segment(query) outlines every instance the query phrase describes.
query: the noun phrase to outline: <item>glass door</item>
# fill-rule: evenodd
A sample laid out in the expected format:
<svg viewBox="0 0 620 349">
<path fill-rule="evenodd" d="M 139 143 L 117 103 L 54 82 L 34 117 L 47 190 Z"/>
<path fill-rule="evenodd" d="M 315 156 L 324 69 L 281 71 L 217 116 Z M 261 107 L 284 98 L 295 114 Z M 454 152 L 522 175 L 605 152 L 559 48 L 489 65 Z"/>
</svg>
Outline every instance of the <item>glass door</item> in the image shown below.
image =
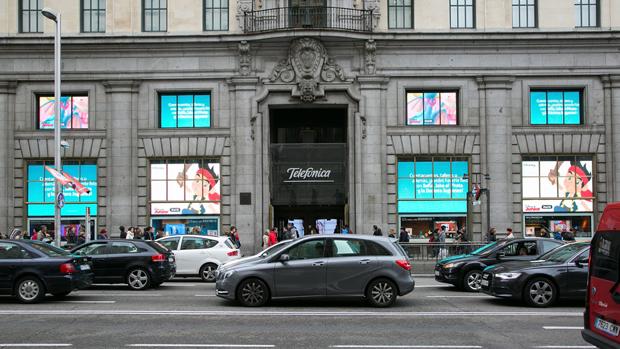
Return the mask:
<svg viewBox="0 0 620 349">
<path fill-rule="evenodd" d="M 292 27 L 315 28 L 322 28 L 326 26 L 327 20 L 327 5 L 326 0 L 289 0 L 289 20 Z"/>
</svg>

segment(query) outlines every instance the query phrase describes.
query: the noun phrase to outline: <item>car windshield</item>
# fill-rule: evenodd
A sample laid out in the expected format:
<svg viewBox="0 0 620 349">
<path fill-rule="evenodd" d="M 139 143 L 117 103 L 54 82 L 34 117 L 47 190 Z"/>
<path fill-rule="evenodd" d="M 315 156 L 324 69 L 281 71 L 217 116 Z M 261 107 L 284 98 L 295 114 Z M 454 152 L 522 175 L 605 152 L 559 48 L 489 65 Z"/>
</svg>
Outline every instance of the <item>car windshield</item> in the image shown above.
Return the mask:
<svg viewBox="0 0 620 349">
<path fill-rule="evenodd" d="M 41 252 L 47 256 L 52 257 L 66 256 L 70 255 L 70 253 L 66 251 L 56 247 L 43 243 L 38 242 L 34 242 L 30 244 L 33 248 Z"/>
<path fill-rule="evenodd" d="M 470 254 L 475 255 L 481 255 L 486 253 L 493 249 L 494 247 L 498 245 L 499 242 L 495 241 L 481 247 L 477 249 Z"/>
<path fill-rule="evenodd" d="M 263 251 L 260 255 L 261 259 L 272 255 L 288 244 L 294 240 L 285 240 L 274 245 Z"/>
<path fill-rule="evenodd" d="M 562 263 L 567 261 L 580 251 L 589 244 L 585 243 L 573 243 L 571 244 L 564 245 L 552 250 L 541 256 L 537 259 L 552 262 L 557 262 Z"/>
</svg>

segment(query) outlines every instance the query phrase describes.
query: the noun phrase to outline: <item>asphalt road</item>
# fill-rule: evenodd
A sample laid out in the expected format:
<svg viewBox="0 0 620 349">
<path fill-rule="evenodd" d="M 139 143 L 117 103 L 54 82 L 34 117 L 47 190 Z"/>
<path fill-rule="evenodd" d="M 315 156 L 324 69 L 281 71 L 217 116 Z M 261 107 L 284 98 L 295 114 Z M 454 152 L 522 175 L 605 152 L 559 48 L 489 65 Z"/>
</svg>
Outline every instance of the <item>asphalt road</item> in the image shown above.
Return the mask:
<svg viewBox="0 0 620 349">
<path fill-rule="evenodd" d="M 356 300 L 297 300 L 275 301 L 263 308 L 244 308 L 214 296 L 214 284 L 203 283 L 196 279 L 182 279 L 166 283 L 157 289 L 141 292 L 131 291 L 124 285 L 103 285 L 76 292 L 62 300 L 50 298 L 38 305 L 21 305 L 9 297 L 0 297 L 0 348 L 41 347 L 102 348 L 377 348 L 594 348 L 581 339 L 583 302 L 562 303 L 555 307 L 541 310 L 526 307 L 519 303 L 497 299 L 481 294 L 464 293 L 435 282 L 431 277 L 416 277 L 417 287 L 413 293 L 399 299 L 394 307 L 386 309 L 371 308 Z"/>
</svg>

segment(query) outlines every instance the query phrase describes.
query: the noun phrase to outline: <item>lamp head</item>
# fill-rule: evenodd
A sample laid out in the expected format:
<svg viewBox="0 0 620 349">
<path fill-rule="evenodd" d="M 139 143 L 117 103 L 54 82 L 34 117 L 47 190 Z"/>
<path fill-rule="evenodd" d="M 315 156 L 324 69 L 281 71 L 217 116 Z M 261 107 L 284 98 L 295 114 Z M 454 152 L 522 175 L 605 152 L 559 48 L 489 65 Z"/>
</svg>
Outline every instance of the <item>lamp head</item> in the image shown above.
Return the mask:
<svg viewBox="0 0 620 349">
<path fill-rule="evenodd" d="M 54 20 L 52 21 L 56 22 L 58 18 L 58 14 L 53 9 L 49 8 L 45 8 L 41 10 L 42 15 L 49 19 Z"/>
<path fill-rule="evenodd" d="M 60 145 L 62 148 L 66 149 L 70 148 L 70 144 L 65 140 L 61 140 Z"/>
</svg>

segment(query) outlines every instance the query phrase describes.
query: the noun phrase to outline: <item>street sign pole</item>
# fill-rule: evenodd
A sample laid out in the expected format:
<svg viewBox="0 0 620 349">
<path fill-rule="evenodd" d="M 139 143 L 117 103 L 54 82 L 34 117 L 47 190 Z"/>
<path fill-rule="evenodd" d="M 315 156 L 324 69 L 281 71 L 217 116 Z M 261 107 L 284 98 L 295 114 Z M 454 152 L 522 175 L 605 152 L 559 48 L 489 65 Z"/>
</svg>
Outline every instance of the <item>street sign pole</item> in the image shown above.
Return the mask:
<svg viewBox="0 0 620 349">
<path fill-rule="evenodd" d="M 90 207 L 86 207 L 85 223 L 86 237 L 86 242 L 90 241 L 90 229 L 91 231 L 90 224 L 90 219 L 91 221 L 90 212 Z M 95 234 L 95 238 L 96 240 L 96 236 Z"/>
</svg>

